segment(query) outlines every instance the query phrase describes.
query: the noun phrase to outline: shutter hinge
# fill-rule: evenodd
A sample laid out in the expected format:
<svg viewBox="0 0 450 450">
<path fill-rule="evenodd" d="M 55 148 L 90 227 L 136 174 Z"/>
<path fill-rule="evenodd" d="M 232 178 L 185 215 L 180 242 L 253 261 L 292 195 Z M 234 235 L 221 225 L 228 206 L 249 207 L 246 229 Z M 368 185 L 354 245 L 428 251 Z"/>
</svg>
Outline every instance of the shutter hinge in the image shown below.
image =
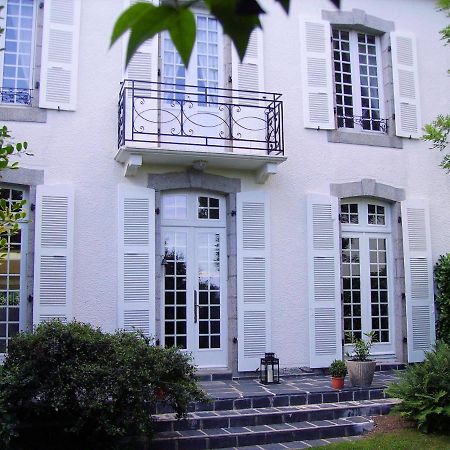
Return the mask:
<svg viewBox="0 0 450 450">
<path fill-rule="evenodd" d="M 395 120 L 395 113 L 392 114 L 392 119 Z"/>
<path fill-rule="evenodd" d="M 40 87 L 40 83 L 41 82 L 37 81 L 35 83 L 35 89 L 39 89 Z"/>
<path fill-rule="evenodd" d="M 230 214 L 231 214 L 232 217 L 236 216 L 236 211 L 234 210 L 232 210 Z"/>
<path fill-rule="evenodd" d="M 237 337 L 233 337 L 232 343 L 233 342 L 235 345 L 238 341 L 238 338 Z"/>
<path fill-rule="evenodd" d="M 156 339 L 155 344 L 155 345 L 159 347 L 160 345 L 160 339 Z"/>
<path fill-rule="evenodd" d="M 342 302 L 344 300 L 343 293 L 340 294 L 341 300 Z"/>
<path fill-rule="evenodd" d="M 160 213 L 160 208 L 158 207 L 156 208 L 155 209 L 155 214 L 159 215 Z"/>
<path fill-rule="evenodd" d="M 398 223 L 401 224 L 402 224 L 402 218 L 400 215 L 398 218 Z"/>
<path fill-rule="evenodd" d="M 403 337 L 403 343 L 405 343 L 406 345 L 407 341 L 407 337 Z"/>
<path fill-rule="evenodd" d="M 30 208 L 31 211 L 35 211 L 35 204 L 33 203 L 31 203 Z"/>
<path fill-rule="evenodd" d="M 341 343 L 342 341 L 342 346 L 346 345 L 345 344 L 345 340 L 343 338 L 342 340 Z"/>
<path fill-rule="evenodd" d="M 43 9 L 44 5 L 44 3 L 42 0 L 39 4 L 39 8 L 42 9 Z"/>
<path fill-rule="evenodd" d="M 157 72 L 157 76 L 160 77 L 161 75 L 161 69 L 158 68 Z"/>
<path fill-rule="evenodd" d="M 29 303 L 32 303 L 33 301 L 33 295 L 29 294 L 27 298 Z"/>
<path fill-rule="evenodd" d="M 402 300 L 406 300 L 406 296 L 405 292 L 402 292 L 401 295 Z"/>
<path fill-rule="evenodd" d="M 388 52 L 391 52 L 392 50 L 392 48 L 390 44 L 387 48 Z"/>
<path fill-rule="evenodd" d="M 230 74 L 228 77 L 228 83 L 232 83 L 232 77 Z"/>
</svg>

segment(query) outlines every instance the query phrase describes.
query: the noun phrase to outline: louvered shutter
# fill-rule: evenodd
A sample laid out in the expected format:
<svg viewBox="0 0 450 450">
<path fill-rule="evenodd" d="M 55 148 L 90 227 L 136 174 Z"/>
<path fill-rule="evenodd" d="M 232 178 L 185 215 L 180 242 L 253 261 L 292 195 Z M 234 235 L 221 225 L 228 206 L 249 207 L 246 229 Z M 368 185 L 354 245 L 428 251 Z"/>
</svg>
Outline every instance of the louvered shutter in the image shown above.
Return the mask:
<svg viewBox="0 0 450 450">
<path fill-rule="evenodd" d="M 56 319 L 66 322 L 72 319 L 73 275 L 74 213 L 74 191 L 72 186 L 58 185 L 51 186 L 39 185 L 36 192 L 35 256 L 34 279 L 33 323 L 36 325 L 41 322 Z"/>
<path fill-rule="evenodd" d="M 234 123 L 232 132 L 234 136 L 240 135 L 245 136 L 247 148 L 261 148 L 261 142 L 265 142 L 266 138 L 266 131 L 265 127 L 260 125 L 267 121 L 265 106 L 267 106 L 267 102 L 258 102 L 264 89 L 263 31 L 259 29 L 255 29 L 251 35 L 245 56 L 241 62 L 237 52 L 233 45 L 232 52 L 232 83 L 233 89 L 238 90 L 234 95 L 233 103 L 240 106 L 233 109 L 233 115 Z M 236 147 L 233 151 L 238 151 L 238 144 L 236 141 Z"/>
<path fill-rule="evenodd" d="M 435 340 L 435 326 L 433 280 L 433 273 L 431 249 L 429 214 L 426 200 L 409 200 L 402 203 L 402 220 L 406 294 L 407 334 L 408 362 L 421 362 L 424 358 L 425 352 L 431 350 Z"/>
<path fill-rule="evenodd" d="M 329 22 L 321 20 L 313 20 L 302 18 L 300 20 L 300 39 L 302 74 L 303 106 L 304 125 L 306 128 L 335 129 L 332 75 L 331 30 Z"/>
<path fill-rule="evenodd" d="M 259 29 L 255 29 L 251 35 L 245 56 L 242 62 L 240 60 L 235 48 L 232 49 L 232 77 L 233 89 L 248 91 L 264 91 L 264 76 L 263 53 L 263 32 Z"/>
<path fill-rule="evenodd" d="M 127 44 L 127 39 L 123 39 L 124 45 L 123 55 L 124 79 L 128 80 L 127 85 L 128 89 L 127 96 L 125 103 L 126 110 L 125 119 L 126 140 L 134 140 L 132 133 L 135 131 L 157 134 L 159 126 L 158 111 L 158 83 L 158 65 L 159 43 L 159 34 L 144 42 L 137 50 L 125 69 L 125 60 Z M 146 1 L 155 5 L 159 5 L 159 0 L 125 0 L 125 6 L 128 7 L 140 1 Z"/>
<path fill-rule="evenodd" d="M 337 198 L 325 195 L 309 194 L 307 202 L 307 223 L 308 257 L 309 314 L 310 368 L 328 367 L 333 360 L 342 357 L 341 291 L 340 286 L 340 255 L 338 205 Z"/>
<path fill-rule="evenodd" d="M 237 276 L 238 290 L 237 294 L 238 314 L 238 371 L 254 371 L 259 367 L 260 359 L 271 348 L 270 309 L 270 271 L 269 254 L 270 250 L 269 219 L 269 204 L 265 192 L 243 192 L 237 194 L 237 249 L 238 267 Z"/>
<path fill-rule="evenodd" d="M 393 32 L 390 34 L 391 42 L 393 74 L 394 100 L 396 132 L 397 136 L 408 137 L 419 139 L 422 135 L 422 126 L 421 122 L 418 73 L 416 43 L 414 35 L 405 33 Z"/>
<path fill-rule="evenodd" d="M 76 110 L 77 94 L 78 62 L 81 0 L 46 0 L 44 7 L 44 19 L 42 45 L 41 74 L 40 81 L 39 104 L 41 108 L 72 110 Z"/>
<path fill-rule="evenodd" d="M 153 336 L 155 332 L 155 190 L 123 184 L 119 186 L 119 259 L 119 290 L 118 313 L 118 327 L 127 331 L 141 331 L 147 336 Z"/>
</svg>

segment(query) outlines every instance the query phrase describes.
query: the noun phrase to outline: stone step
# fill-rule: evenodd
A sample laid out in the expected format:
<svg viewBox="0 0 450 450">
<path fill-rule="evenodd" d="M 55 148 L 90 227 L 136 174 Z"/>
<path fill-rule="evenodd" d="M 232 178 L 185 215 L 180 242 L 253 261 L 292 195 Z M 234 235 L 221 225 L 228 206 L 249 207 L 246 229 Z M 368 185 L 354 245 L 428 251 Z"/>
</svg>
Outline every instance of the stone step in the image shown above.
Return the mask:
<svg viewBox="0 0 450 450">
<path fill-rule="evenodd" d="M 348 417 L 382 415 L 387 414 L 398 401 L 394 399 L 381 399 L 377 400 L 368 400 L 318 404 L 274 407 L 221 411 L 201 411 L 190 413 L 185 419 L 177 420 L 174 414 L 154 415 L 154 428 L 157 432 L 223 428 L 228 428 L 276 424 L 320 420 L 329 420 Z"/>
<path fill-rule="evenodd" d="M 196 450 L 217 449 L 263 445 L 298 441 L 313 440 L 359 435 L 373 428 L 373 421 L 364 415 L 330 420 L 318 420 L 240 427 L 213 428 L 201 430 L 166 431 L 156 434 L 152 444 L 153 450 Z"/>
<path fill-rule="evenodd" d="M 311 440 L 299 441 L 285 442 L 279 443 L 265 444 L 254 446 L 239 447 L 235 447 L 227 449 L 219 449 L 222 450 L 275 450 L 294 449 L 299 450 L 309 448 L 313 448 L 322 447 L 334 443 L 345 443 L 349 444 L 350 442 L 358 440 L 362 438 L 362 435 L 357 435 L 355 436 L 348 436 L 332 438 Z"/>
<path fill-rule="evenodd" d="M 272 387 L 273 392 L 253 391 L 249 391 L 241 393 L 227 393 L 214 398 L 214 392 L 208 392 L 211 398 L 210 402 L 197 402 L 189 405 L 188 412 L 237 410 L 300 405 L 351 401 L 370 400 L 375 400 L 385 398 L 384 387 L 376 386 L 365 388 L 346 388 L 340 391 L 321 388 L 312 388 L 310 392 L 302 391 L 285 392 L 281 391 L 277 392 L 277 388 Z M 165 414 L 174 412 L 170 406 L 162 402 L 156 405 L 155 414 Z"/>
</svg>

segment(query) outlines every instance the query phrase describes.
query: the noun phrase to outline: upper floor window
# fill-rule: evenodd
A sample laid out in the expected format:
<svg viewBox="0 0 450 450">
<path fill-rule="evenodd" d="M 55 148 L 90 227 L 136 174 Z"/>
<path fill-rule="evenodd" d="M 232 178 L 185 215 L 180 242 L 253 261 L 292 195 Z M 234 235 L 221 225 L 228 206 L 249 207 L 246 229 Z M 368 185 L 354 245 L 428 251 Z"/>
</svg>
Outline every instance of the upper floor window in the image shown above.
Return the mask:
<svg viewBox="0 0 450 450">
<path fill-rule="evenodd" d="M 175 93 L 172 88 L 168 88 L 165 97 L 168 101 L 177 100 L 185 100 L 185 85 L 198 87 L 198 96 L 186 99 L 202 106 L 214 104 L 217 100 L 217 91 L 222 76 L 220 69 L 222 62 L 222 33 L 217 19 L 203 14 L 196 14 L 197 27 L 196 40 L 189 66 L 186 70 L 184 65 L 167 32 L 162 35 L 162 82 L 175 85 Z"/>
<path fill-rule="evenodd" d="M 336 109 L 337 124 L 338 128 L 352 129 L 362 131 L 386 131 L 385 119 L 383 120 L 380 76 L 381 72 L 379 43 L 378 36 L 354 31 L 339 29 L 333 29 L 332 33 L 333 41 L 333 53 Z"/>
<path fill-rule="evenodd" d="M 34 0 L 8 0 L 2 12 L 6 19 L 6 24 L 4 33 L 2 37 L 2 42 L 4 50 L 0 55 L 0 66 L 2 77 L 1 99 L 2 103 L 23 105 L 26 104 L 31 104 L 33 56 L 34 40 L 34 28 L 35 6 Z"/>
</svg>

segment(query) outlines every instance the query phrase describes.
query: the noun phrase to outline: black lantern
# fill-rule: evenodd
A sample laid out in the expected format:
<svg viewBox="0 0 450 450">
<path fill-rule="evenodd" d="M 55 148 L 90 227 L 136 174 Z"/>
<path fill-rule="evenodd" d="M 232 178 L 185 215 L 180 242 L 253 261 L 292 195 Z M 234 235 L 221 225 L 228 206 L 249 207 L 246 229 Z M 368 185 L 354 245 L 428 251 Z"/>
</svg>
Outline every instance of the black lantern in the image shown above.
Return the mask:
<svg viewBox="0 0 450 450">
<path fill-rule="evenodd" d="M 275 357 L 275 353 L 265 353 L 265 357 L 260 359 L 260 382 L 263 384 L 268 384 L 279 383 L 279 359 Z"/>
</svg>

